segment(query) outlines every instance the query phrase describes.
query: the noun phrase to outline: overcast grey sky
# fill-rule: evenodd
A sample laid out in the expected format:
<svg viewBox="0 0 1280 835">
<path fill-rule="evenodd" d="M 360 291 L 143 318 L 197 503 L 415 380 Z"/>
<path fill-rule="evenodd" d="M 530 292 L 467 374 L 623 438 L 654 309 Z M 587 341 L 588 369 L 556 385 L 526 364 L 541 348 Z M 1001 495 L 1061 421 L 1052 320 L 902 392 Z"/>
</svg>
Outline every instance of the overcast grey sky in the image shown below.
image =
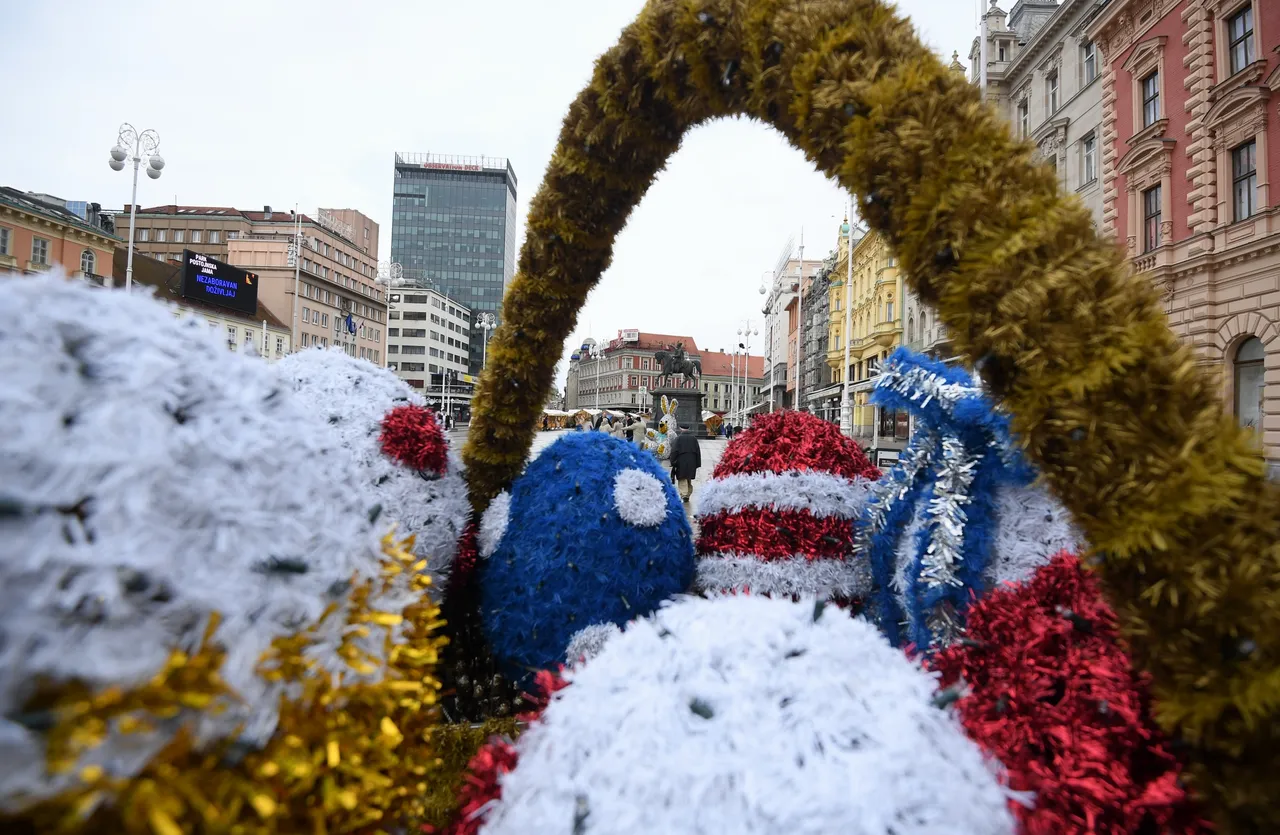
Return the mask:
<svg viewBox="0 0 1280 835">
<path fill-rule="evenodd" d="M 0 141 L 0 184 L 119 207 L 129 200 L 129 175 L 110 171 L 107 154 L 122 120 L 159 131 L 168 165 L 160 181 L 141 180 L 139 204 L 179 203 L 244 207 L 351 207 L 380 222 L 382 257 L 389 255 L 393 151 L 397 150 L 510 157 L 519 181 L 520 242 L 529 200 L 539 185 L 567 106 L 589 78 L 594 60 L 641 8 L 642 0 L 369 0 L 365 2 L 244 0 L 193 3 L 151 0 L 0 0 L 6 42 L 0 61 L 10 103 Z M 772 267 L 787 238 L 804 230 L 807 257 L 823 257 L 834 245 L 846 198 L 769 128 L 741 120 L 710 124 L 690 134 L 616 243 L 613 264 L 589 299 L 569 346 L 625 328 L 692 335 L 703 349 L 731 348 L 744 318 L 760 324 L 760 275 Z M 975 32 L 975 0 L 899 0 L 899 8 L 914 19 L 926 42 L 948 61 L 956 49 L 964 59 Z M 763 332 L 751 345 L 763 349 Z"/>
</svg>

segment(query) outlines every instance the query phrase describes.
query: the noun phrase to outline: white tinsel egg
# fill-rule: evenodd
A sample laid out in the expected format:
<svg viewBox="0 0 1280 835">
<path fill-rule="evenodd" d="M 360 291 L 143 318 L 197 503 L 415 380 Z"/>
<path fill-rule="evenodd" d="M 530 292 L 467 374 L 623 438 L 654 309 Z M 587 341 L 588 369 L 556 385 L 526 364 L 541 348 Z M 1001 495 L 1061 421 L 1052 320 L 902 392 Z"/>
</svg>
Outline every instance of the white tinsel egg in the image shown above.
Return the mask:
<svg viewBox="0 0 1280 835">
<path fill-rule="evenodd" d="M 352 458 L 346 477 L 360 480 L 375 496 L 386 522 L 395 524 L 397 537 L 415 535 L 414 553 L 427 561 L 426 571 L 433 577 L 433 594 L 440 595 L 457 550 L 457 544 L 471 512 L 457 452 L 450 451 L 444 473 L 419 472 L 383 453 L 380 442 L 381 422 L 392 410 L 405 405 L 423 406 L 423 398 L 388 370 L 353 357 L 337 348 L 300 351 L 285 358 L 275 368 L 293 386 L 299 404 L 326 420 Z"/>
<path fill-rule="evenodd" d="M 248 745 L 264 742 L 275 727 L 283 685 L 265 681 L 255 670 L 272 640 L 314 625 L 331 604 L 337 607 L 307 651 L 325 670 L 351 672 L 337 653 L 345 628 L 343 610 L 353 580 L 380 578 L 382 525 L 370 521 L 378 501 L 364 481 L 354 477 L 348 456 L 324 415 L 304 406 L 265 361 L 229 352 L 201 315 L 182 318 L 143 292 L 108 291 L 56 276 L 0 279 L 0 309 L 22 312 L 0 330 L 0 527 L 0 809 L 47 797 L 75 783 L 79 768 L 55 775 L 46 769 L 43 727 L 22 712 L 38 688 L 80 682 L 93 691 L 140 686 L 162 669 L 172 650 L 195 651 L 213 614 L 221 619 L 213 640 L 227 651 L 219 674 L 236 696 L 222 712 L 181 713 L 148 733 L 116 734 L 85 753 L 79 765 L 100 764 L 109 776 L 131 777 L 186 723 L 202 742 L 235 734 Z M 383 646 L 371 638 L 366 649 L 378 658 Z"/>
<path fill-rule="evenodd" d="M 996 769 L 970 741 L 950 711 L 935 705 L 935 678 L 888 644 L 873 626 L 834 607 L 749 596 L 681 599 L 611 638 L 594 658 L 566 675 L 571 684 L 556 695 L 541 718 L 518 740 L 519 763 L 502 781 L 502 794 L 480 830 L 487 835 L 539 832 L 547 835 L 745 833 L 883 835 L 1002 835 L 1015 829 Z"/>
</svg>

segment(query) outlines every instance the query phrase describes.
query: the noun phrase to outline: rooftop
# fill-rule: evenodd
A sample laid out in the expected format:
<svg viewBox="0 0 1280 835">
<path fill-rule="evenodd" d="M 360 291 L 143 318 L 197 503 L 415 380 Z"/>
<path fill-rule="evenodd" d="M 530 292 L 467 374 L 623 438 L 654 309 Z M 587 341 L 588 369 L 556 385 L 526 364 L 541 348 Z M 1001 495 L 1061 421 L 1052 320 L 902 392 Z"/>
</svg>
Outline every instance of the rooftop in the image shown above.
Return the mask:
<svg viewBox="0 0 1280 835">
<path fill-rule="evenodd" d="M 0 203 L 22 211 L 37 215 L 86 231 L 119 241 L 119 237 L 109 233 L 100 227 L 92 225 L 64 207 L 45 202 L 32 194 L 9 186 L 0 186 Z"/>
<path fill-rule="evenodd" d="M 516 184 L 516 176 L 508 158 L 414 152 L 395 152 L 395 164 L 400 165 L 442 170 L 475 171 L 490 171 L 506 173 L 511 178 L 512 184 Z"/>
<path fill-rule="evenodd" d="M 703 376 L 723 376 L 727 377 L 734 373 L 742 374 L 740 366 L 741 356 L 735 361 L 733 354 L 720 351 L 712 352 L 706 351 L 700 355 Z M 749 355 L 747 365 L 747 379 L 755 378 L 760 379 L 764 377 L 764 356 Z"/>
<path fill-rule="evenodd" d="M 700 355 L 701 352 L 693 338 L 688 336 L 651 333 L 640 331 L 638 341 L 632 342 L 623 342 L 619 339 L 614 339 L 609 341 L 605 350 L 639 349 L 646 350 L 672 350 L 677 343 L 682 343 L 686 352 L 692 355 Z"/>
</svg>

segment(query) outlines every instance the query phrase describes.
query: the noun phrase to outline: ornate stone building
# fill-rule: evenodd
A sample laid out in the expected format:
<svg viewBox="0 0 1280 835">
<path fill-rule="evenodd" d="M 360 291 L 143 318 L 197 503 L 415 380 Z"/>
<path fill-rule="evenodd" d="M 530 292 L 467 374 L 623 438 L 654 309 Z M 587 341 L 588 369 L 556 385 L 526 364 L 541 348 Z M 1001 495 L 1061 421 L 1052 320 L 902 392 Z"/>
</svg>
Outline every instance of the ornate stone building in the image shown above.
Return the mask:
<svg viewBox="0 0 1280 835">
<path fill-rule="evenodd" d="M 1017 0 L 1008 15 L 993 0 L 984 16 L 986 39 L 986 98 L 1011 122 L 1016 133 L 1036 144 L 1039 158 L 1053 166 L 1065 191 L 1076 194 L 1094 214 L 1095 224 L 1101 224 L 1103 207 L 1100 156 L 1102 107 L 1101 59 L 1087 29 L 1105 3 L 1094 0 Z M 981 32 L 970 50 L 971 81 L 982 83 L 982 36 Z"/>
<path fill-rule="evenodd" d="M 1280 191 L 1269 188 L 1272 180 L 1280 181 L 1280 3 L 1263 0 L 1111 0 L 1087 29 L 1103 60 L 1103 233 L 1115 235 L 1139 271 L 1148 273 L 1163 293 L 1172 328 L 1194 346 L 1202 362 L 1220 372 L 1224 399 L 1241 424 L 1256 428 L 1273 474 L 1280 478 L 1280 205 Z"/>
</svg>

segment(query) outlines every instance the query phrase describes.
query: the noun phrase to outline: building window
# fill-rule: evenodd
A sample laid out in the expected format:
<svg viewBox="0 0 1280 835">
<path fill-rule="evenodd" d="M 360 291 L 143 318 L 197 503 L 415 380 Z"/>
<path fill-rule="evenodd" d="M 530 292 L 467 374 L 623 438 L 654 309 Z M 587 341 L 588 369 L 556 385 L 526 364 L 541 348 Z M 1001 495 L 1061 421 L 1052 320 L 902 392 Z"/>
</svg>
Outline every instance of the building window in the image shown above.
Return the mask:
<svg viewBox="0 0 1280 835">
<path fill-rule="evenodd" d="M 890 299 L 886 302 L 885 311 L 885 321 L 891 323 L 894 319 L 894 305 L 892 299 Z"/>
<path fill-rule="evenodd" d="M 275 352 L 276 356 L 282 356 L 284 351 L 284 342 L 283 337 L 276 337 L 275 344 Z"/>
<path fill-rule="evenodd" d="M 1097 55 L 1095 43 L 1091 41 L 1085 43 L 1081 48 L 1082 53 L 1083 83 L 1086 85 L 1097 77 Z"/>
<path fill-rule="evenodd" d="M 167 238 L 167 230 L 163 229 L 156 229 L 156 242 L 166 242 Z"/>
<path fill-rule="evenodd" d="M 89 249 L 85 249 L 82 253 L 80 267 L 83 274 L 87 276 L 95 274 L 95 255 L 93 251 Z"/>
<path fill-rule="evenodd" d="M 304 306 L 302 309 L 302 321 L 305 323 L 310 323 L 310 318 L 311 312 L 309 308 Z"/>
<path fill-rule="evenodd" d="M 1019 103 L 1017 111 L 1018 115 L 1019 134 L 1023 139 L 1029 135 L 1029 106 L 1026 100 Z"/>
<path fill-rule="evenodd" d="M 173 241 L 176 243 L 185 243 L 185 230 L 181 229 L 174 229 L 173 232 Z"/>
<path fill-rule="evenodd" d="M 1153 124 L 1160 119 L 1159 71 L 1155 71 L 1141 80 L 1143 126 L 1144 128 Z"/>
<path fill-rule="evenodd" d="M 191 232 L 191 241 L 193 244 L 202 242 L 202 235 L 201 230 L 193 229 Z"/>
<path fill-rule="evenodd" d="M 139 242 L 148 242 L 150 239 L 150 230 L 145 228 L 137 230 L 137 236 Z"/>
<path fill-rule="evenodd" d="M 229 344 L 234 348 L 237 336 L 237 328 L 232 325 L 227 325 L 227 339 Z"/>
<path fill-rule="evenodd" d="M 9 228 L 5 227 L 0 227 L 0 255 L 10 255 L 11 237 L 11 232 Z"/>
<path fill-rule="evenodd" d="M 49 240 L 33 236 L 32 243 L 31 262 L 36 265 L 48 265 L 49 249 Z"/>
<path fill-rule="evenodd" d="M 1058 73 L 1055 71 L 1049 74 L 1046 79 L 1046 90 L 1047 112 L 1051 115 L 1057 111 L 1059 100 L 1059 80 Z"/>
<path fill-rule="evenodd" d="M 1007 47 L 1006 42 L 998 42 L 998 61 L 1003 62 L 1007 61 Z"/>
<path fill-rule="evenodd" d="M 1264 369 L 1265 353 L 1263 343 L 1256 337 L 1249 337 L 1242 342 L 1236 352 L 1234 360 L 1234 409 L 1239 425 L 1243 428 L 1258 430 L 1261 426 L 1264 385 Z"/>
<path fill-rule="evenodd" d="M 1252 140 L 1234 149 L 1231 153 L 1233 184 L 1233 222 L 1242 221 L 1252 216 L 1256 210 L 1257 173 L 1256 168 L 1256 140 Z"/>
<path fill-rule="evenodd" d="M 1082 140 L 1082 184 L 1090 183 L 1097 179 L 1098 166 L 1097 153 L 1097 142 L 1096 135 L 1091 133 Z"/>
<path fill-rule="evenodd" d="M 1254 31 L 1252 6 L 1248 3 L 1244 8 L 1228 19 L 1227 26 L 1230 74 L 1233 75 L 1241 71 L 1254 61 L 1254 52 L 1253 39 Z"/>
<path fill-rule="evenodd" d="M 1161 186 L 1156 186 L 1142 192 L 1144 228 L 1144 251 L 1150 251 L 1160 246 L 1162 242 L 1161 235 L 1162 216 L 1161 203 Z"/>
<path fill-rule="evenodd" d="M 220 230 L 210 230 L 208 242 L 211 244 L 216 244 L 220 243 L 221 237 Z"/>
</svg>

